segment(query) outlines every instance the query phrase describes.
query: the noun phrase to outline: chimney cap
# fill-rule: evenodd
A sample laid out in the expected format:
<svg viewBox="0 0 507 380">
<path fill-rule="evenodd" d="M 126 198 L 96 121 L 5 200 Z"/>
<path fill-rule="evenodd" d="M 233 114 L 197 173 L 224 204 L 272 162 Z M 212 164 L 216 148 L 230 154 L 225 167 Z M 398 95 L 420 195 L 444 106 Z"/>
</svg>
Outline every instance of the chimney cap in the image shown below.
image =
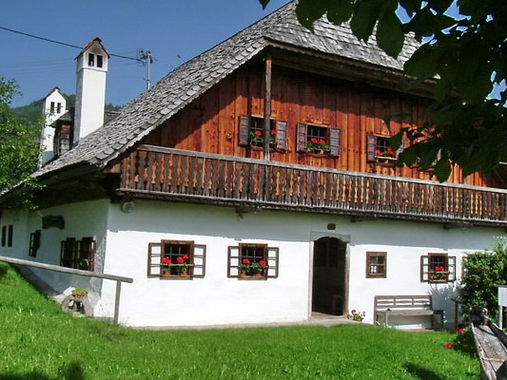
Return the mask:
<svg viewBox="0 0 507 380">
<path fill-rule="evenodd" d="M 95 38 L 91 40 L 85 45 L 83 49 L 78 55 L 76 58 L 77 59 L 78 58 L 88 50 L 96 43 L 100 45 L 100 46 L 104 51 L 107 55 L 108 58 L 110 58 L 110 55 L 108 51 L 105 47 L 102 41 L 99 37 L 95 37 Z"/>
</svg>

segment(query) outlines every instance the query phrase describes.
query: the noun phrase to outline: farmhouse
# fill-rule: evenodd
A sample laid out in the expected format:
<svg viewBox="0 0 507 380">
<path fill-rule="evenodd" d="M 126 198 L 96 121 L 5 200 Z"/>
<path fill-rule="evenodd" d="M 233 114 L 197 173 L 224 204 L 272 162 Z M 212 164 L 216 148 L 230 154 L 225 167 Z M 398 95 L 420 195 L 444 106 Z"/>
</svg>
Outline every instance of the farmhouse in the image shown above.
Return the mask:
<svg viewBox="0 0 507 380">
<path fill-rule="evenodd" d="M 134 283 L 123 287 L 119 322 L 131 326 L 187 326 L 221 324 L 306 321 L 315 313 L 346 315 L 353 309 L 366 312 L 366 322 L 375 322 L 376 296 L 431 296 L 432 308 L 443 311 L 444 324 L 451 324 L 455 318 L 453 301 L 466 253 L 490 246 L 506 227 L 507 195 L 496 178 L 478 173 L 465 178 L 456 166 L 447 183 L 437 183 L 430 172 L 393 165 L 398 153 L 389 147 L 388 138 L 403 126 L 417 126 L 425 120 L 425 107 L 430 103 L 431 82 L 403 92 L 398 87 L 403 65 L 417 46 L 410 38 L 398 61 L 384 54 L 372 40 L 368 45 L 355 39 L 347 25 L 336 26 L 323 19 L 316 23 L 314 34 L 298 25 L 291 3 L 179 67 L 123 108 L 119 116 L 101 126 L 101 115 L 73 124 L 72 150 L 55 152 L 57 156 L 33 174 L 46 186 L 38 195 L 38 211 L 25 211 L 8 207 L 15 189 L 0 198 L 1 254 L 134 278 Z M 95 316 L 110 317 L 113 313 L 114 284 L 39 270 L 35 273 L 60 292 L 70 286 L 88 288 L 96 295 Z M 98 39 L 93 41 L 81 52 L 77 63 L 85 86 L 90 73 L 96 82 L 107 69 L 108 53 Z M 393 122 L 388 130 L 383 117 L 401 112 L 410 113 L 409 120 Z M 396 322 L 411 325 L 429 324 L 428 318 L 412 318 Z"/>
</svg>

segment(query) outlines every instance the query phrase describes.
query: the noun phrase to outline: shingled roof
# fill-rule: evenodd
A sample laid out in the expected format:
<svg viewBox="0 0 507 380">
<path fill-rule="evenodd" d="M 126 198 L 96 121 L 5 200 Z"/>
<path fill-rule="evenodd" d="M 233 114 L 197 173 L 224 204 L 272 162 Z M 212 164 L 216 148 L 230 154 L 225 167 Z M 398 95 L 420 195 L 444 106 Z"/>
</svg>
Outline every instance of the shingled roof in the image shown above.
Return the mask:
<svg viewBox="0 0 507 380">
<path fill-rule="evenodd" d="M 337 26 L 327 21 L 325 17 L 315 23 L 313 34 L 298 23 L 295 13 L 295 3 L 291 2 L 230 38 L 180 66 L 163 78 L 153 87 L 125 106 L 117 117 L 80 141 L 79 145 L 37 171 L 32 175 L 39 176 L 71 166 L 85 164 L 103 167 L 123 152 L 133 146 L 154 129 L 221 80 L 244 64 L 273 42 L 338 56 L 390 69 L 401 70 L 403 65 L 417 47 L 417 41 L 408 37 L 398 60 L 393 59 L 377 47 L 374 36 L 367 44 L 359 41 L 351 32 L 349 25 L 345 24 Z"/>
</svg>

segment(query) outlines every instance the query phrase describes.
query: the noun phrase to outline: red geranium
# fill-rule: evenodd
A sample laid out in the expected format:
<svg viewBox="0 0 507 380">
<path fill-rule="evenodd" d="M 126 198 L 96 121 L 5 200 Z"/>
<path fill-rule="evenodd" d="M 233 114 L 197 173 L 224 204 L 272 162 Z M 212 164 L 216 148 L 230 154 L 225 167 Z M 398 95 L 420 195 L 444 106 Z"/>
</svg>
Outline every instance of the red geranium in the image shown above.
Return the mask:
<svg viewBox="0 0 507 380">
<path fill-rule="evenodd" d="M 317 142 L 318 144 L 318 139 L 317 138 L 313 138 L 312 137 L 311 142 L 316 144 Z"/>
<path fill-rule="evenodd" d="M 378 149 L 377 149 L 375 153 L 377 153 L 375 154 L 380 156 L 384 154 L 383 153 L 382 150 Z"/>
<path fill-rule="evenodd" d="M 172 260 L 168 257 L 163 257 L 162 262 L 164 263 L 162 264 L 168 265 L 172 264 Z"/>
<path fill-rule="evenodd" d="M 393 156 L 395 155 L 395 151 L 390 147 L 388 147 L 387 150 L 388 154 L 392 155 Z"/>
<path fill-rule="evenodd" d="M 320 139 L 319 142 L 319 144 L 324 144 L 327 142 L 323 139 Z"/>
<path fill-rule="evenodd" d="M 177 259 L 176 259 L 178 264 L 183 264 L 185 260 L 184 259 L 183 257 L 177 257 Z"/>
<path fill-rule="evenodd" d="M 449 349 L 452 349 L 453 347 L 453 343 L 449 342 L 448 342 L 444 344 L 444 348 L 445 347 Z"/>
<path fill-rule="evenodd" d="M 255 133 L 256 136 L 262 136 L 262 131 L 258 130 L 256 130 Z"/>
<path fill-rule="evenodd" d="M 243 259 L 242 262 L 243 264 L 247 265 L 251 264 L 251 261 L 248 259 Z"/>
<path fill-rule="evenodd" d="M 445 271 L 445 267 L 443 266 L 435 266 L 435 270 L 438 271 Z"/>
<path fill-rule="evenodd" d="M 266 261 L 265 260 L 261 260 L 260 259 L 259 264 L 261 267 L 266 267 L 268 266 Z"/>
<path fill-rule="evenodd" d="M 187 261 L 189 258 L 189 256 L 188 255 L 184 255 L 183 258 L 183 260 Z"/>
<path fill-rule="evenodd" d="M 461 334 L 464 333 L 465 329 L 464 328 L 460 328 L 457 330 L 457 334 Z"/>
<path fill-rule="evenodd" d="M 276 135 L 276 130 L 272 130 L 270 131 L 271 135 Z"/>
</svg>

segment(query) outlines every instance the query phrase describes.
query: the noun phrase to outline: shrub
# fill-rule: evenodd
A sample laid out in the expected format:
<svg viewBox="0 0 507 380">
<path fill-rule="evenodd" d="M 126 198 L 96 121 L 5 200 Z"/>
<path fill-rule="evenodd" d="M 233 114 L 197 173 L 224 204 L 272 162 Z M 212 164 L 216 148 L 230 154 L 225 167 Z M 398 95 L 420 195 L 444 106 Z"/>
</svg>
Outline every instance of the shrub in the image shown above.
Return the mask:
<svg viewBox="0 0 507 380">
<path fill-rule="evenodd" d="M 487 308 L 492 319 L 497 320 L 498 316 L 498 300 L 497 285 L 503 285 L 507 284 L 507 248 L 505 239 L 499 239 L 493 249 L 469 254 L 463 264 L 465 271 L 462 281 L 462 286 L 459 293 L 463 308 L 462 314 L 466 320 L 469 316 L 468 312 L 471 307 L 477 305 L 482 306 Z"/>
</svg>

